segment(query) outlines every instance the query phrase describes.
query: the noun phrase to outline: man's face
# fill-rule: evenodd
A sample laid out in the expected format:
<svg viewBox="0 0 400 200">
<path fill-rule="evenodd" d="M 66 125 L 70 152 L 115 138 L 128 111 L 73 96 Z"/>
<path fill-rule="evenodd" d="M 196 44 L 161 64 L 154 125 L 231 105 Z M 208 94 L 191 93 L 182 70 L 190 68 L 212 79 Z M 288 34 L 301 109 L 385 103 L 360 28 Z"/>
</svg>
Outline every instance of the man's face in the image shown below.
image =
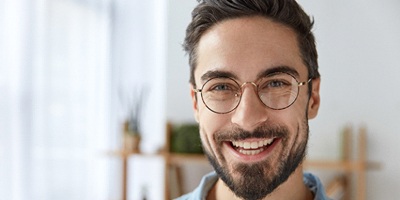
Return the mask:
<svg viewBox="0 0 400 200">
<path fill-rule="evenodd" d="M 308 85 L 301 87 L 296 101 L 288 108 L 281 110 L 273 110 L 265 106 L 260 100 L 254 86 L 250 83 L 244 86 L 240 103 L 236 109 L 226 114 L 218 114 L 209 110 L 201 100 L 201 94 L 192 92 L 192 96 L 196 119 L 200 126 L 200 134 L 205 152 L 220 177 L 237 196 L 247 199 L 259 199 L 269 194 L 289 177 L 302 161 L 305 153 L 308 136 L 308 119 L 316 116 L 319 105 L 319 79 L 314 79 L 310 97 L 308 93 Z M 215 25 L 202 36 L 197 49 L 198 55 L 195 77 L 197 88 L 201 88 L 208 79 L 219 75 L 229 76 L 240 84 L 247 82 L 257 82 L 260 78 L 274 72 L 287 72 L 294 76 L 300 83 L 309 80 L 308 71 L 302 60 L 295 34 L 290 28 L 262 17 L 245 18 L 231 19 Z"/>
</svg>

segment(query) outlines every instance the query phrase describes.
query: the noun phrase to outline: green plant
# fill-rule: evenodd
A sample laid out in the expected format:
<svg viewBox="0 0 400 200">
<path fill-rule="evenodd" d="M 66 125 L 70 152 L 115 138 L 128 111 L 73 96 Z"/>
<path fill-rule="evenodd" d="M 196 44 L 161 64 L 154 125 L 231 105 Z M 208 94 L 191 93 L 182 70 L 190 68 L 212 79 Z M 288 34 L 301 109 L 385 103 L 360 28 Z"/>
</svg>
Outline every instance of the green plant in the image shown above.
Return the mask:
<svg viewBox="0 0 400 200">
<path fill-rule="evenodd" d="M 202 154 L 203 150 L 201 145 L 201 141 L 199 133 L 199 128 L 198 124 L 184 124 L 180 125 L 176 125 L 172 127 L 171 142 L 170 151 L 176 153 L 191 153 Z"/>
</svg>

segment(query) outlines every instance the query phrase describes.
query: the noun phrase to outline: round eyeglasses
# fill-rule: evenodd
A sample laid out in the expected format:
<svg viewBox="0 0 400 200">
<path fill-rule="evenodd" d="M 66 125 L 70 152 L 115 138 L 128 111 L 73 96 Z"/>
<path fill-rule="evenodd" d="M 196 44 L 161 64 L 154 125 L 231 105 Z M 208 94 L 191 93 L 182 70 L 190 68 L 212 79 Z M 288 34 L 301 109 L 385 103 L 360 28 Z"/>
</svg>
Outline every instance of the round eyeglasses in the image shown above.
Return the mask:
<svg viewBox="0 0 400 200">
<path fill-rule="evenodd" d="M 193 89 L 194 92 L 201 93 L 202 101 L 209 110 L 215 113 L 221 114 L 225 114 L 230 112 L 237 108 L 241 100 L 242 92 L 242 88 L 247 84 L 251 84 L 255 86 L 259 98 L 266 107 L 276 110 L 281 110 L 289 107 L 296 101 L 301 86 L 308 84 L 312 79 L 305 82 L 298 82 L 296 78 L 292 75 L 284 72 L 277 72 L 279 73 L 274 73 L 260 79 L 257 83 L 251 82 L 246 82 L 241 85 L 231 78 L 227 77 L 218 77 L 210 79 L 205 82 L 201 89 Z"/>
</svg>

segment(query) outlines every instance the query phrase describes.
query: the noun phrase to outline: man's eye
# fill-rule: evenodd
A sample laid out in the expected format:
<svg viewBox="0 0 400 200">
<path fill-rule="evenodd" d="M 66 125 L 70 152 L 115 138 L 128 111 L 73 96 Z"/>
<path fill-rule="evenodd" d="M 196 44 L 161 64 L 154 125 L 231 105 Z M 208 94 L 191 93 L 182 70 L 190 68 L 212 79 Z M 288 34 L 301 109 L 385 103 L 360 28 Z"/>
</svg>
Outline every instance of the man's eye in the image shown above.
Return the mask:
<svg viewBox="0 0 400 200">
<path fill-rule="evenodd" d="M 220 85 L 216 85 L 210 89 L 216 91 L 223 91 L 230 90 L 234 89 L 227 84 L 218 84 Z"/>
<path fill-rule="evenodd" d="M 275 79 L 277 80 L 272 80 L 268 81 L 261 85 L 260 84 L 259 90 L 263 91 L 267 91 L 281 89 L 285 89 L 290 88 L 291 85 L 288 81 L 282 80 Z"/>
<path fill-rule="evenodd" d="M 272 88 L 276 88 L 285 86 L 286 84 L 282 81 L 276 80 L 272 80 L 274 81 L 270 81 L 268 84 L 268 87 Z"/>
</svg>

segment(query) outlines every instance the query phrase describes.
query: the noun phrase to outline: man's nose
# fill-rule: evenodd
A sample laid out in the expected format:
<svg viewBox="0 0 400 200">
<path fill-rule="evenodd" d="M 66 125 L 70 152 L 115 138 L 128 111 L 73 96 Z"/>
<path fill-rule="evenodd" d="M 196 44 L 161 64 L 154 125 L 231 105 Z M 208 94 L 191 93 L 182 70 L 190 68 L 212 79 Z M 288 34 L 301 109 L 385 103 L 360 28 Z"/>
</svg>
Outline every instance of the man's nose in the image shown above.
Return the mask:
<svg viewBox="0 0 400 200">
<path fill-rule="evenodd" d="M 258 96 L 257 87 L 253 82 L 247 82 L 242 85 L 242 91 L 241 100 L 238 106 L 234 111 L 231 121 L 235 124 L 248 131 L 252 131 L 268 119 L 267 110 L 266 106 L 262 103 Z"/>
</svg>

